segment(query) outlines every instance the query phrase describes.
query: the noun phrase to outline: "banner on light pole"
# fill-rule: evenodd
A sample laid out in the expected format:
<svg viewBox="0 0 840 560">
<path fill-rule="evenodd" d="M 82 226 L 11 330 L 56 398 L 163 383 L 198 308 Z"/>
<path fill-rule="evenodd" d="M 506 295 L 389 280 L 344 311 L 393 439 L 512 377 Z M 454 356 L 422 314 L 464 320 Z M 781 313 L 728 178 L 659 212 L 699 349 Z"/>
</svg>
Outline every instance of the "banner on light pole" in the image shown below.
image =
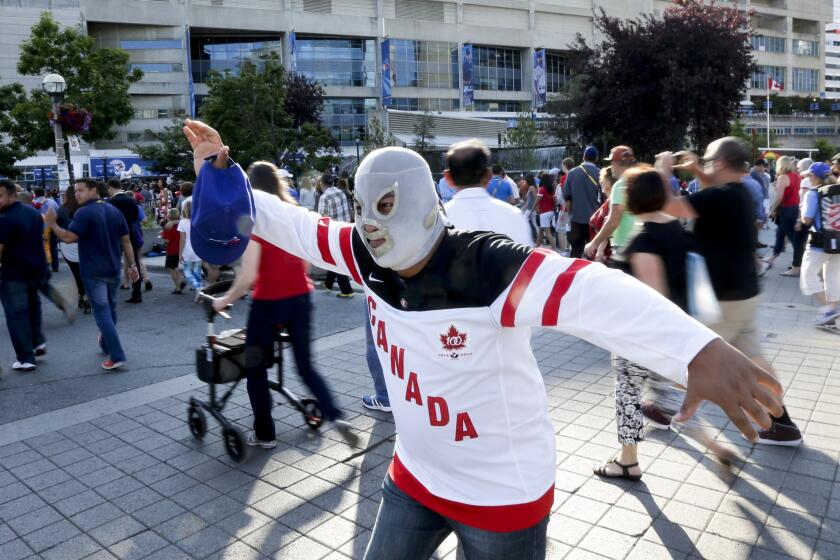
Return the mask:
<svg viewBox="0 0 840 560">
<path fill-rule="evenodd" d="M 386 107 L 390 105 L 392 94 L 392 76 L 390 56 L 390 39 L 385 38 L 381 43 L 381 62 L 382 66 L 381 81 L 381 94 L 383 106 Z"/>
<path fill-rule="evenodd" d="M 533 105 L 535 109 L 544 107 L 546 102 L 546 54 L 545 49 L 538 49 L 534 51 L 533 70 Z"/>
<path fill-rule="evenodd" d="M 472 78 L 473 68 L 473 46 L 469 43 L 463 44 L 462 53 L 462 68 L 463 90 L 463 107 L 469 107 L 473 106 L 474 102 Z"/>
</svg>

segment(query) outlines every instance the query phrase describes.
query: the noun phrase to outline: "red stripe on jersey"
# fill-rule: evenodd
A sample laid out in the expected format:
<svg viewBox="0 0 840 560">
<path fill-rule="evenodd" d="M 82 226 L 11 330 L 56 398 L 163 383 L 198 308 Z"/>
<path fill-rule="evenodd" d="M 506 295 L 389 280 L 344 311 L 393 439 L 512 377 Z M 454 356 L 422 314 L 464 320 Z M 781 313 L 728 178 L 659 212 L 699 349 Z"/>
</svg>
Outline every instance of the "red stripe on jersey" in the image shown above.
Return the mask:
<svg viewBox="0 0 840 560">
<path fill-rule="evenodd" d="M 408 471 L 395 454 L 389 468 L 388 474 L 398 488 L 410 497 L 424 506 L 439 514 L 478 529 L 497 532 L 509 532 L 522 530 L 532 527 L 549 515 L 554 496 L 553 484 L 543 495 L 533 502 L 518 504 L 494 506 L 479 506 L 461 503 L 435 496 L 430 492 Z"/>
<path fill-rule="evenodd" d="M 569 267 L 558 276 L 546 302 L 543 313 L 542 320 L 542 326 L 556 326 L 558 322 L 560 305 L 561 301 L 570 288 L 577 272 L 592 263 L 581 259 L 575 259 Z"/>
<path fill-rule="evenodd" d="M 524 294 L 538 267 L 550 252 L 541 248 L 532 251 L 526 260 L 513 282 L 502 309 L 501 318 L 501 323 L 503 327 L 511 327 L 515 326 L 515 317 L 517 308 Z"/>
<path fill-rule="evenodd" d="M 326 216 L 320 218 L 317 227 L 317 242 L 321 257 L 325 263 L 334 265 L 336 264 L 331 252 L 329 244 L 329 230 L 330 218 Z"/>
<path fill-rule="evenodd" d="M 353 226 L 345 226 L 341 228 L 339 235 L 339 243 L 342 255 L 343 258 L 350 272 L 352 277 L 357 284 L 362 285 L 362 280 L 356 266 L 353 255 L 351 243 L 351 237 Z"/>
</svg>

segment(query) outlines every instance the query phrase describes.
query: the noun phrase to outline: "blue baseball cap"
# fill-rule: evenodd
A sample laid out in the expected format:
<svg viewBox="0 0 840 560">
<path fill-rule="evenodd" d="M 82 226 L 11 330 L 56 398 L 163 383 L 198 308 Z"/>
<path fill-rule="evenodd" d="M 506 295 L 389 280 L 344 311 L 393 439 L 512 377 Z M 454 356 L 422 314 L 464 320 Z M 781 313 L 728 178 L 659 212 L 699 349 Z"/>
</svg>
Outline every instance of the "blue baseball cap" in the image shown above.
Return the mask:
<svg viewBox="0 0 840 560">
<path fill-rule="evenodd" d="M 822 179 L 826 178 L 831 172 L 831 170 L 829 166 L 823 162 L 818 162 L 811 164 L 807 172 L 816 176 Z"/>
<path fill-rule="evenodd" d="M 242 256 L 247 246 L 255 218 L 254 200 L 249 181 L 245 173 L 238 164 L 222 169 L 215 168 L 209 160 L 203 166 L 195 183 L 192 198 L 190 239 L 193 250 L 202 260 L 215 265 L 228 265 Z"/>
<path fill-rule="evenodd" d="M 596 147 L 592 146 L 587 146 L 584 151 L 583 156 L 586 161 L 596 161 L 599 157 L 599 151 Z"/>
</svg>

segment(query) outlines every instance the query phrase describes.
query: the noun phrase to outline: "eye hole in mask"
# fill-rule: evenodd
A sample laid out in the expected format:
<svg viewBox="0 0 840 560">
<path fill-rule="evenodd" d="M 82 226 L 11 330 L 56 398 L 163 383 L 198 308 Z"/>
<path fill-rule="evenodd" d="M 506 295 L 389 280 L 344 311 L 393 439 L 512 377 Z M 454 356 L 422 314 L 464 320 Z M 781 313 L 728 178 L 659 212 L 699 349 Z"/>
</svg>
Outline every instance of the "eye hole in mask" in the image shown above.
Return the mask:
<svg viewBox="0 0 840 560">
<path fill-rule="evenodd" d="M 381 219 L 387 219 L 395 213 L 396 211 L 398 201 L 396 193 L 396 184 L 394 184 L 395 189 L 384 192 L 375 203 L 374 208 L 374 214 Z"/>
</svg>

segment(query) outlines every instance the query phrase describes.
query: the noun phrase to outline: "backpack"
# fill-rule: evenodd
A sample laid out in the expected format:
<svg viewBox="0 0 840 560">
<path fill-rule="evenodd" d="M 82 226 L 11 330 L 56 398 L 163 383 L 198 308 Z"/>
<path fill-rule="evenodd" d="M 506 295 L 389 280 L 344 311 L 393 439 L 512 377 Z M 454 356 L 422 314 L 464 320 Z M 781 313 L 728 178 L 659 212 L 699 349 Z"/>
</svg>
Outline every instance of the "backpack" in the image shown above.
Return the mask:
<svg viewBox="0 0 840 560">
<path fill-rule="evenodd" d="M 840 184 L 822 186 L 818 190 L 818 211 L 820 219 L 820 227 L 815 236 L 812 233 L 812 245 L 822 248 L 825 253 L 834 254 L 840 254 Z"/>
</svg>

